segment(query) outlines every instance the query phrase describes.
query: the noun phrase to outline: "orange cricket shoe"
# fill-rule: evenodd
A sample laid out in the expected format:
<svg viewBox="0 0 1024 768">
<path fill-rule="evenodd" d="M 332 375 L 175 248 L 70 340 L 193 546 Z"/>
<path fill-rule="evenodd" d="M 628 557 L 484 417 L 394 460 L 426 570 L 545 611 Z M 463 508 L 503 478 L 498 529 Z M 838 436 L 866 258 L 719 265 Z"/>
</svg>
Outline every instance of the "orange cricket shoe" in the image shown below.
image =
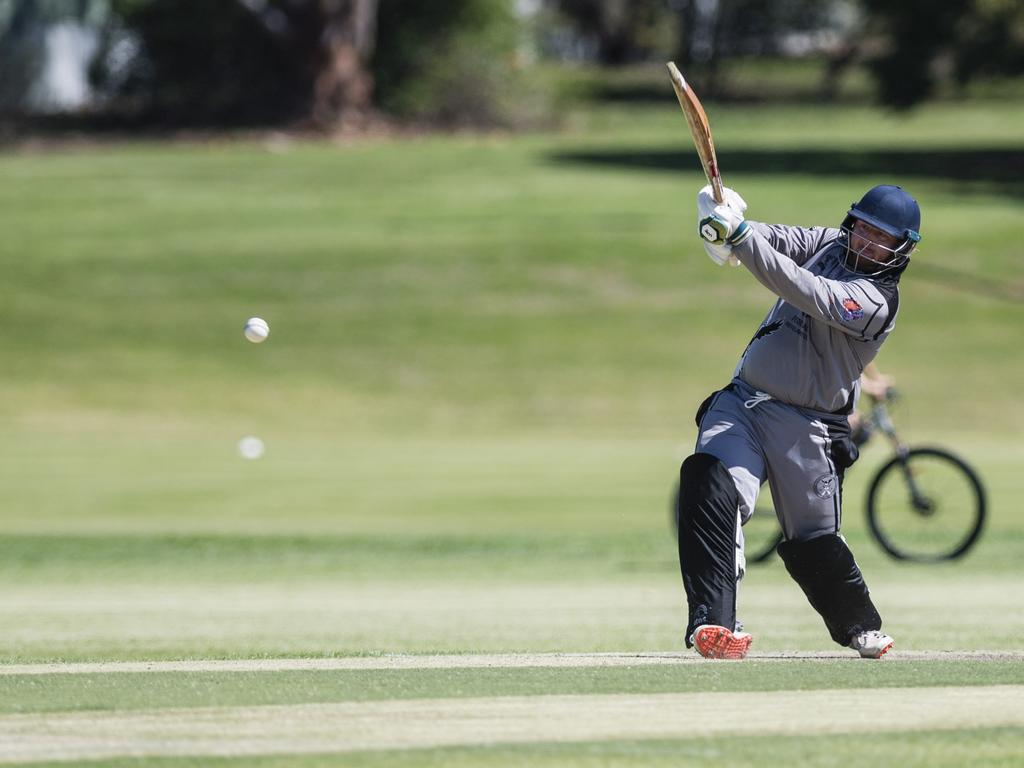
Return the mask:
<svg viewBox="0 0 1024 768">
<path fill-rule="evenodd" d="M 745 658 L 753 639 L 749 633 L 738 631 L 734 632 L 722 626 L 714 625 L 701 625 L 693 632 L 692 641 L 698 653 L 705 658 L 716 659 L 732 659 L 736 660 Z"/>
</svg>

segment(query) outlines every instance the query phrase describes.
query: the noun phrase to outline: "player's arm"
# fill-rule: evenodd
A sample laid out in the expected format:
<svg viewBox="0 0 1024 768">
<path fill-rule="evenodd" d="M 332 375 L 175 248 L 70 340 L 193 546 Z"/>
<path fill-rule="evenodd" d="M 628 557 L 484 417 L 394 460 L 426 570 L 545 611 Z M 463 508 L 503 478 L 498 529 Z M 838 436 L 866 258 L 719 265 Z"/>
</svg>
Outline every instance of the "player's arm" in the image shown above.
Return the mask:
<svg viewBox="0 0 1024 768">
<path fill-rule="evenodd" d="M 812 273 L 775 249 L 767 239 L 752 227 L 752 234 L 733 248 L 732 254 L 764 285 L 779 297 L 811 316 L 826 322 L 846 334 L 863 339 L 875 337 L 887 328 L 895 315 L 897 304 L 897 294 L 894 285 L 891 290 L 864 278 L 848 282 L 831 280 Z"/>
<path fill-rule="evenodd" d="M 828 242 L 838 234 L 838 230 L 816 227 L 810 228 L 746 221 L 745 226 L 752 231 L 756 231 L 769 242 L 774 249 L 800 265 L 804 264 Z M 707 185 L 699 191 L 697 199 L 698 219 L 698 229 L 709 255 L 716 263 L 723 264 L 731 254 L 722 234 L 735 224 L 728 215 L 721 217 L 718 210 L 720 204 L 715 200 L 711 186 Z M 723 193 L 726 209 L 735 213 L 741 223 L 747 204 L 735 190 L 725 187 Z M 704 228 L 710 223 L 710 228 Z"/>
<path fill-rule="evenodd" d="M 883 400 L 887 398 L 890 390 L 894 384 L 893 377 L 883 373 L 879 370 L 874 362 L 869 362 L 864 368 L 860 380 L 862 394 L 863 393 L 876 400 Z"/>
<path fill-rule="evenodd" d="M 848 335 L 863 339 L 875 338 L 888 328 L 896 313 L 898 296 L 895 285 L 877 284 L 866 278 L 847 282 L 830 280 L 814 274 L 774 247 L 772 241 L 755 226 L 744 219 L 745 202 L 734 191 L 726 189 L 726 203 L 717 205 L 699 223 L 698 233 L 706 239 L 718 232 L 723 239 L 704 246 L 722 250 L 727 256 L 736 258 L 763 284 L 779 297 L 811 316 L 828 323 Z M 811 235 L 815 230 L 802 230 L 802 237 L 817 241 L 819 246 L 835 231 L 819 230 L 822 236 Z M 703 191 L 698 197 L 698 212 L 702 212 Z M 742 204 L 737 204 L 730 200 L 731 193 Z M 772 229 L 777 238 L 784 230 Z"/>
<path fill-rule="evenodd" d="M 819 227 L 806 228 L 779 224 L 769 224 L 752 221 L 748 221 L 749 225 L 765 239 L 775 250 L 789 258 L 799 265 L 803 265 L 825 245 L 830 239 L 834 239 L 836 230 Z"/>
</svg>

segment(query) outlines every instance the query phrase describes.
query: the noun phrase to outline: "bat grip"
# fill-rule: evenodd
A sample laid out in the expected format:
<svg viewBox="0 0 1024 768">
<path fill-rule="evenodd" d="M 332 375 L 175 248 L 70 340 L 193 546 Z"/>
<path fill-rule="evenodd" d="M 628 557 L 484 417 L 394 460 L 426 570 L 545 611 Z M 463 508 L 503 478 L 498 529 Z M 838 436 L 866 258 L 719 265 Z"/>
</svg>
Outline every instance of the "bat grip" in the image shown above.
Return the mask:
<svg viewBox="0 0 1024 768">
<path fill-rule="evenodd" d="M 724 189 L 721 179 L 718 175 L 710 179 L 710 183 L 712 188 L 712 195 L 716 203 L 721 204 L 725 202 Z"/>
</svg>

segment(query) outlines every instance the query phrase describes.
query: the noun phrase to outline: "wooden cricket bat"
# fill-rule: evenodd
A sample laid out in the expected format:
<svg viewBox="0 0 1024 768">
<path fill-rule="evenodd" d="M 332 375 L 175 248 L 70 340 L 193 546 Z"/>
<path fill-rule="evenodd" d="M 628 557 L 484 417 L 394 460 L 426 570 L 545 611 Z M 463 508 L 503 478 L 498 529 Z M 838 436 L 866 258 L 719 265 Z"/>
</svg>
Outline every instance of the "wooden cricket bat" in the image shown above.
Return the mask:
<svg viewBox="0 0 1024 768">
<path fill-rule="evenodd" d="M 667 65 L 676 95 L 689 127 L 695 146 L 708 181 L 712 188 L 712 194 L 716 202 L 724 203 L 723 185 L 718 165 L 709 122 L 701 103 L 674 63 L 670 61 Z"/>
</svg>

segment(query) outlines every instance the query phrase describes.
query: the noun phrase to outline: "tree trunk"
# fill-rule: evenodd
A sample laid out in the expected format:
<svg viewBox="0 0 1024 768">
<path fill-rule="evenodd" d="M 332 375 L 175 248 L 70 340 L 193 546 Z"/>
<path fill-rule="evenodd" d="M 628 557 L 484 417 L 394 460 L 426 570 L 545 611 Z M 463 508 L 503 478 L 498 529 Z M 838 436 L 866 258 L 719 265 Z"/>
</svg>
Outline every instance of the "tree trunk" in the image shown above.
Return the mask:
<svg viewBox="0 0 1024 768">
<path fill-rule="evenodd" d="M 373 79 L 367 66 L 375 45 L 378 0 L 320 0 L 320 10 L 323 20 L 313 91 L 312 117 L 315 123 L 323 128 L 336 127 L 339 123 L 364 120 L 372 106 Z"/>
<path fill-rule="evenodd" d="M 688 80 L 698 88 L 703 96 L 715 96 L 718 88 L 718 74 L 720 54 L 720 42 L 723 25 L 723 3 L 727 0 L 671 0 L 671 6 L 677 13 L 677 31 L 675 60 Z"/>
<path fill-rule="evenodd" d="M 674 60 L 683 71 L 687 71 L 689 66 L 693 61 L 693 32 L 696 16 L 694 0 L 672 0 L 671 6 L 676 12 L 677 17 L 676 38 L 676 48 Z"/>
<path fill-rule="evenodd" d="M 844 42 L 828 56 L 827 63 L 819 85 L 819 98 L 823 101 L 835 101 L 838 95 L 843 75 L 847 72 L 858 62 L 862 52 L 859 40 L 850 40 Z"/>
<path fill-rule="evenodd" d="M 629 12 L 628 3 L 623 0 L 605 0 L 600 4 L 599 13 L 599 58 L 602 64 L 611 65 L 620 65 L 626 62 L 631 51 L 632 43 L 629 32 Z"/>
</svg>

